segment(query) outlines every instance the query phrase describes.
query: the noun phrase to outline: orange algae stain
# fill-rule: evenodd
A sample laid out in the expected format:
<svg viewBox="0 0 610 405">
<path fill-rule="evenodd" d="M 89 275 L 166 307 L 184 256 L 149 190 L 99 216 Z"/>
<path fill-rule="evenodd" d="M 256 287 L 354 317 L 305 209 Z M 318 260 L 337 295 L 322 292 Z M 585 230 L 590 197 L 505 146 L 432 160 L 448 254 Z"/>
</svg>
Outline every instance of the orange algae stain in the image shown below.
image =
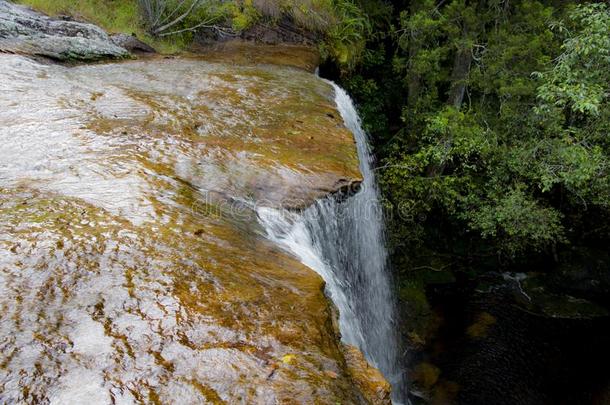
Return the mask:
<svg viewBox="0 0 610 405">
<path fill-rule="evenodd" d="M 355 346 L 345 345 L 344 348 L 345 356 L 350 376 L 358 387 L 368 403 L 378 405 L 391 405 L 390 392 L 391 394 L 391 386 L 385 379 L 379 370 L 369 365 L 360 351 Z"/>
<path fill-rule="evenodd" d="M 284 196 L 309 201 L 330 191 L 341 181 L 353 182 L 361 180 L 353 137 L 344 126 L 332 100 L 332 88 L 315 77 L 302 73 L 291 74 L 276 68 L 244 69 L 231 74 L 221 71 L 204 72 L 199 82 L 204 89 L 182 95 L 172 94 L 159 90 L 141 90 L 124 86 L 123 92 L 134 101 L 135 105 L 146 106 L 146 112 L 129 118 L 97 113 L 92 115 L 87 127 L 95 133 L 126 137 L 135 143 L 138 139 L 174 140 L 175 150 L 168 150 L 171 159 L 171 153 L 204 157 L 219 167 L 241 166 L 253 168 L 253 186 L 257 181 L 266 189 L 264 172 L 273 173 L 282 167 L 293 172 L 296 179 L 285 184 Z M 314 174 L 316 187 L 303 187 Z M 227 173 L 230 178 L 243 172 Z M 219 152 L 222 160 L 212 157 Z M 278 178 L 277 184 L 284 180 Z"/>
<path fill-rule="evenodd" d="M 222 399 L 215 390 L 196 380 L 192 380 L 188 382 L 193 385 L 201 394 L 206 400 L 214 405 L 218 405 L 227 404 L 227 402 L 222 400 Z"/>
</svg>

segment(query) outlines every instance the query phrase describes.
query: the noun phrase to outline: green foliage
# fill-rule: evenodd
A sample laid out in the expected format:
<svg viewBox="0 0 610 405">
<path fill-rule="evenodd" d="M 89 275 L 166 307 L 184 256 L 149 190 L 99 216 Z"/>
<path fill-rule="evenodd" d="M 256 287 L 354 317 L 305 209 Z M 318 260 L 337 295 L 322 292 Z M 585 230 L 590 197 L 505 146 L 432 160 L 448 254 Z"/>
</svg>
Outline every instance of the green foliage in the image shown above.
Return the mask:
<svg viewBox="0 0 610 405">
<path fill-rule="evenodd" d="M 538 175 L 538 185 L 544 191 L 549 191 L 558 186 L 564 187 L 577 202 L 591 203 L 608 207 L 610 196 L 608 185 L 609 165 L 608 118 L 610 110 L 610 10 L 603 2 L 576 6 L 569 11 L 567 24 L 555 23 L 559 36 L 564 37 L 560 55 L 551 69 L 535 75 L 541 83 L 537 90 L 538 104 L 532 111 L 542 127 L 543 138 L 536 143 L 541 152 L 538 164 L 535 168 Z"/>
<path fill-rule="evenodd" d="M 326 39 L 322 46 L 322 53 L 332 58 L 341 67 L 345 69 L 352 69 L 355 63 L 359 61 L 365 48 L 367 38 L 371 30 L 370 22 L 359 6 L 351 0 L 336 0 L 334 3 L 334 12 L 336 16 L 336 21 L 331 24 L 326 34 Z"/>
<path fill-rule="evenodd" d="M 563 240 L 563 229 L 560 221 L 562 216 L 558 211 L 548 207 L 541 206 L 541 202 L 533 198 L 530 194 L 518 189 L 510 190 L 493 190 L 491 195 L 477 210 L 464 210 L 460 216 L 468 221 L 470 228 L 479 231 L 484 238 L 498 238 L 502 240 L 502 252 L 515 255 L 529 249 L 534 250 L 541 249 L 549 245 Z M 476 204 L 480 204 L 477 200 Z"/>
<path fill-rule="evenodd" d="M 536 74 L 541 78 L 543 83 L 538 90 L 538 96 L 543 102 L 542 107 L 547 109 L 552 107 L 567 108 L 573 112 L 588 115 L 599 115 L 601 104 L 608 99 L 608 72 L 610 68 L 610 11 L 605 3 L 593 3 L 575 6 L 569 15 L 567 24 L 559 23 L 555 27 L 561 36 L 565 34 L 566 38 L 561 48 L 562 52 L 559 56 L 555 65 L 550 72 Z"/>
<path fill-rule="evenodd" d="M 241 3 L 233 2 L 235 3 L 227 3 L 227 8 L 230 12 L 232 27 L 235 31 L 242 31 L 252 26 L 255 22 L 259 20 L 261 16 L 260 12 L 254 7 L 252 0 L 246 0 Z"/>
<path fill-rule="evenodd" d="M 372 76 L 366 69 L 352 76 L 346 84 L 359 103 L 365 123 L 374 135 L 380 163 L 379 178 L 389 208 L 394 213 L 391 225 L 393 246 L 413 252 L 417 247 L 434 246 L 451 254 L 470 256 L 492 255 L 504 259 L 517 259 L 538 252 L 554 252 L 558 245 L 576 243 L 585 235 L 589 236 L 587 210 L 609 211 L 610 125 L 610 11 L 605 3 L 577 4 L 530 0 L 513 3 L 494 1 L 467 2 L 460 0 L 441 2 L 425 0 L 411 3 L 407 10 L 397 10 L 398 27 L 386 29 L 393 33 L 395 53 L 385 53 L 386 65 L 390 65 L 395 77 Z M 390 86 L 400 86 L 402 111 L 384 114 L 388 107 L 378 92 Z M 465 86 L 463 101 L 456 106 L 448 95 L 458 83 Z M 470 242 L 470 252 L 459 251 L 447 241 L 456 237 Z"/>
</svg>

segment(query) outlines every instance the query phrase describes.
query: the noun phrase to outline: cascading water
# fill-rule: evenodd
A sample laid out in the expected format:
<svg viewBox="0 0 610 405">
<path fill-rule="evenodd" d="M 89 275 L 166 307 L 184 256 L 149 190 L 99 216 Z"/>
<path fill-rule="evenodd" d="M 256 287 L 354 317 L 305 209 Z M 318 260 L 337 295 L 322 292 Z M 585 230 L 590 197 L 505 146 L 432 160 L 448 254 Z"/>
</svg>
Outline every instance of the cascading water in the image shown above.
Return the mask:
<svg viewBox="0 0 610 405">
<path fill-rule="evenodd" d="M 343 341 L 358 347 L 369 361 L 379 369 L 393 385 L 393 403 L 404 402 L 405 393 L 396 330 L 396 311 L 385 245 L 383 216 L 375 176 L 372 169 L 373 161 L 367 135 L 362 129 L 358 115 L 352 101 L 345 91 L 332 82 L 335 92 L 335 101 L 347 128 L 353 132 L 357 145 L 361 171 L 364 179 L 358 194 L 342 200 L 332 196 L 318 202 L 300 214 L 267 208 L 258 208 L 258 215 L 270 239 L 291 251 L 305 264 L 320 274 L 326 282 L 326 292 L 341 312 L 339 322 Z"/>
</svg>

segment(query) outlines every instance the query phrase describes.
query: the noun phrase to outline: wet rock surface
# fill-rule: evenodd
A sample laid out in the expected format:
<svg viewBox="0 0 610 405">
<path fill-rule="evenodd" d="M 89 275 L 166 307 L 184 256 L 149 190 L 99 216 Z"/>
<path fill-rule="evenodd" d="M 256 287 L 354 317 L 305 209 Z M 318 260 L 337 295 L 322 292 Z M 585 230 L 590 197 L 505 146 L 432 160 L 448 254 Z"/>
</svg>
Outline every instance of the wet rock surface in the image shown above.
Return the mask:
<svg viewBox="0 0 610 405">
<path fill-rule="evenodd" d="M 0 0 L 0 53 L 10 53 L 37 56 L 42 56 L 62 61 L 74 60 L 81 61 L 90 61 L 111 58 L 124 58 L 129 56 L 129 52 L 125 48 L 116 45 L 104 31 L 95 25 L 79 22 L 52 18 L 23 6 L 14 4 L 4 0 Z"/>
<path fill-rule="evenodd" d="M 345 129 L 333 103 L 331 86 L 303 70 L 265 65 L 238 67 L 196 59 L 160 59 L 74 67 L 42 65 L 17 55 L 0 55 L 0 246 L 0 402 L 53 403 L 358 403 L 364 399 L 348 368 L 333 325 L 333 315 L 319 276 L 263 237 L 253 207 L 258 204 L 280 207 L 304 206 L 320 196 L 360 179 L 352 135 Z"/>
<path fill-rule="evenodd" d="M 350 345 L 344 345 L 344 351 L 348 369 L 352 379 L 358 386 L 366 401 L 371 404 L 380 405 L 391 405 L 391 386 L 377 369 L 369 365 L 359 349 Z"/>
</svg>

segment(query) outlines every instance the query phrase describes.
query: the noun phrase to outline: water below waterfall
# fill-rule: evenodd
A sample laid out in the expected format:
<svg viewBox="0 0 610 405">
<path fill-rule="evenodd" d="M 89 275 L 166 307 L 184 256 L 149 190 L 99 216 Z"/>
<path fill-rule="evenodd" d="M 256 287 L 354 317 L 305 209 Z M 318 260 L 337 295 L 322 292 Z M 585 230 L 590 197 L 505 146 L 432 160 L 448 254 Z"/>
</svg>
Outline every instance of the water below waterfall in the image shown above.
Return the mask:
<svg viewBox="0 0 610 405">
<path fill-rule="evenodd" d="M 360 168 L 364 180 L 358 193 L 346 199 L 339 199 L 332 196 L 319 201 L 300 214 L 268 208 L 258 208 L 258 215 L 270 238 L 293 253 L 305 264 L 320 274 L 326 282 L 326 292 L 341 312 L 339 322 L 343 342 L 356 346 L 362 351 L 369 362 L 379 369 L 392 384 L 394 403 L 404 402 L 405 394 L 402 371 L 399 359 L 395 303 L 385 243 L 383 216 L 374 172 L 372 168 L 373 162 L 367 135 L 362 128 L 358 115 L 351 99 L 343 89 L 332 83 L 335 90 L 335 100 L 346 126 L 355 135 L 360 161 Z"/>
</svg>

